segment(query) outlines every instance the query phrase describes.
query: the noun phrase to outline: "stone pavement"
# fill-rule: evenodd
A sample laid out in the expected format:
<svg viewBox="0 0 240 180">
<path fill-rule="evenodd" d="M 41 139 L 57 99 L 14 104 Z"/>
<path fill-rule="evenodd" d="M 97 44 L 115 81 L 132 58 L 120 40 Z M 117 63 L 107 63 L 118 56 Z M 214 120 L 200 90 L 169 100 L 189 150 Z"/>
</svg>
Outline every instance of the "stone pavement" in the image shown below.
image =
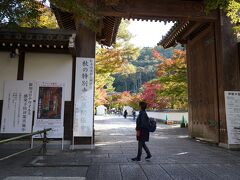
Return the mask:
<svg viewBox="0 0 240 180">
<path fill-rule="evenodd" d="M 58 180 L 82 180 L 82 179 L 97 180 L 155 180 L 159 179 L 164 180 L 172 179 L 183 180 L 190 179 L 188 180 L 201 179 L 205 180 L 216 179 L 216 180 L 223 179 L 240 179 L 240 151 L 230 151 L 210 144 L 197 141 L 187 137 L 187 128 L 180 128 L 175 125 L 168 125 L 158 124 L 158 128 L 156 132 L 151 134 L 150 140 L 147 144 L 153 156 L 150 161 L 145 161 L 145 153 L 143 153 L 142 162 L 132 162 L 131 158 L 136 156 L 137 150 L 137 142 L 135 139 L 135 123 L 131 118 L 125 119 L 121 117 L 108 117 L 96 117 L 95 122 L 95 128 L 96 132 L 95 141 L 95 149 L 79 150 L 71 150 L 65 149 L 63 152 L 58 149 L 50 149 L 46 156 L 39 155 L 36 150 L 30 151 L 6 160 L 0 161 L 0 179 L 13 180 L 27 179 L 36 180 Z M 1 154 L 3 149 L 0 149 Z"/>
</svg>

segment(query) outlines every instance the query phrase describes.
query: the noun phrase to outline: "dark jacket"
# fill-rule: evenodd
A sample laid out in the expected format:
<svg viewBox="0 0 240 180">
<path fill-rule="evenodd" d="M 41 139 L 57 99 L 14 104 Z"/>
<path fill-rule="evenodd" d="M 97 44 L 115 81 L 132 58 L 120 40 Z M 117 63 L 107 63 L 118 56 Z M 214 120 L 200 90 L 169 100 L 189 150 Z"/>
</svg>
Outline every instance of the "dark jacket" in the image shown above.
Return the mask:
<svg viewBox="0 0 240 180">
<path fill-rule="evenodd" d="M 146 111 L 140 111 L 136 121 L 136 130 L 139 131 L 140 131 L 140 135 L 138 137 L 137 135 L 137 140 L 140 141 L 149 141 L 149 119 L 147 114 Z"/>
</svg>

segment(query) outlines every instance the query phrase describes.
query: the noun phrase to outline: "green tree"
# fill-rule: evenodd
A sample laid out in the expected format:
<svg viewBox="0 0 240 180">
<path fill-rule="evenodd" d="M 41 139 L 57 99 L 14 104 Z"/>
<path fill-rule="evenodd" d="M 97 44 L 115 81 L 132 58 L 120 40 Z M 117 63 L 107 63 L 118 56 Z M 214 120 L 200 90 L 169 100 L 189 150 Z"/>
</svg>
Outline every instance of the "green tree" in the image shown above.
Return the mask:
<svg viewBox="0 0 240 180">
<path fill-rule="evenodd" d="M 40 13 L 41 12 L 36 20 L 36 22 L 34 26 L 27 21 L 24 21 L 21 23 L 20 24 L 21 27 L 27 27 L 31 28 L 32 27 L 43 28 L 54 29 L 58 28 L 58 26 L 57 21 L 55 16 L 49 7 L 45 6 L 44 6 L 39 9 Z"/>
<path fill-rule="evenodd" d="M 4 26 L 8 25 L 13 27 L 19 25 L 24 22 L 26 23 L 27 22 L 32 24 L 33 26 L 37 24 L 36 18 L 37 20 L 40 14 L 41 13 L 39 9 L 43 6 L 43 2 L 40 1 L 38 2 L 34 0 L 28 0 L 24 1 L 16 0 L 1 0 L 0 2 L 1 6 L 0 13 L 0 17 L 1 25 Z"/>
<path fill-rule="evenodd" d="M 33 0 L 0 0 L 0 26 L 3 27 L 8 27 L 12 28 L 19 27 L 37 27 L 44 28 L 42 27 L 53 28 L 58 28 L 57 24 L 56 19 L 50 8 L 45 5 L 45 0 L 37 0 L 39 1 Z"/>
<path fill-rule="evenodd" d="M 204 0 L 205 2 L 207 12 L 208 12 L 215 9 L 219 8 L 225 11 L 228 17 L 230 17 L 232 23 L 235 24 L 234 30 L 238 33 L 240 33 L 240 1 L 238 0 Z"/>
</svg>

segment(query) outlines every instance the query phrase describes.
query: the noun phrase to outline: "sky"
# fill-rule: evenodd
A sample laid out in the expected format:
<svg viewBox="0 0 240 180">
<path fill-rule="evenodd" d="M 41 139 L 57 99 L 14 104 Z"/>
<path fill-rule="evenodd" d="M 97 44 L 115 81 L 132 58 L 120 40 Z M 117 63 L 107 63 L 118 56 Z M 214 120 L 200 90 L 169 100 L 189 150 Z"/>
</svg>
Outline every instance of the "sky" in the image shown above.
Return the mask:
<svg viewBox="0 0 240 180">
<path fill-rule="evenodd" d="M 157 22 L 139 21 L 132 21 L 131 19 L 130 24 L 127 29 L 130 33 L 132 33 L 134 37 L 130 42 L 137 46 L 138 47 L 142 48 L 143 47 L 153 47 L 157 45 L 157 44 L 173 25 L 175 23 L 168 23 L 165 25 L 164 26 L 164 22 Z"/>
</svg>

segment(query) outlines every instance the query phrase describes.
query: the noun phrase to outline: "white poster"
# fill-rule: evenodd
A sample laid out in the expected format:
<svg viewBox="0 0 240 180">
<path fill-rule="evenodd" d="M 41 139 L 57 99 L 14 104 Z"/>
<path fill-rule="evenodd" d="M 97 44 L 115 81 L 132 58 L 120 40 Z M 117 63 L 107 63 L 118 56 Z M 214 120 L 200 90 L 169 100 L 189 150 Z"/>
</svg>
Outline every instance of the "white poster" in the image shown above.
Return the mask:
<svg viewBox="0 0 240 180">
<path fill-rule="evenodd" d="M 225 97 L 226 115 L 227 124 L 228 138 L 228 144 L 240 144 L 240 91 L 225 91 Z"/>
<path fill-rule="evenodd" d="M 6 81 L 4 85 L 4 94 L 3 109 L 2 116 L 1 129 L 1 133 L 31 133 L 32 129 L 33 104 L 34 84 L 33 82 L 27 81 Z"/>
<path fill-rule="evenodd" d="M 77 58 L 76 63 L 76 71 L 75 88 L 75 92 L 74 117 L 74 121 L 73 136 L 76 137 L 92 137 L 93 133 L 93 122 L 94 94 L 94 73 L 95 59 L 93 58 Z"/>
<path fill-rule="evenodd" d="M 60 82 L 38 82 L 36 86 L 36 99 L 35 112 L 34 125 L 33 130 L 35 131 L 50 128 L 54 129 L 52 131 L 48 132 L 48 138 L 63 138 L 63 133 L 64 111 L 64 83 Z M 41 136 L 35 136 L 35 138 L 39 137 Z"/>
</svg>

